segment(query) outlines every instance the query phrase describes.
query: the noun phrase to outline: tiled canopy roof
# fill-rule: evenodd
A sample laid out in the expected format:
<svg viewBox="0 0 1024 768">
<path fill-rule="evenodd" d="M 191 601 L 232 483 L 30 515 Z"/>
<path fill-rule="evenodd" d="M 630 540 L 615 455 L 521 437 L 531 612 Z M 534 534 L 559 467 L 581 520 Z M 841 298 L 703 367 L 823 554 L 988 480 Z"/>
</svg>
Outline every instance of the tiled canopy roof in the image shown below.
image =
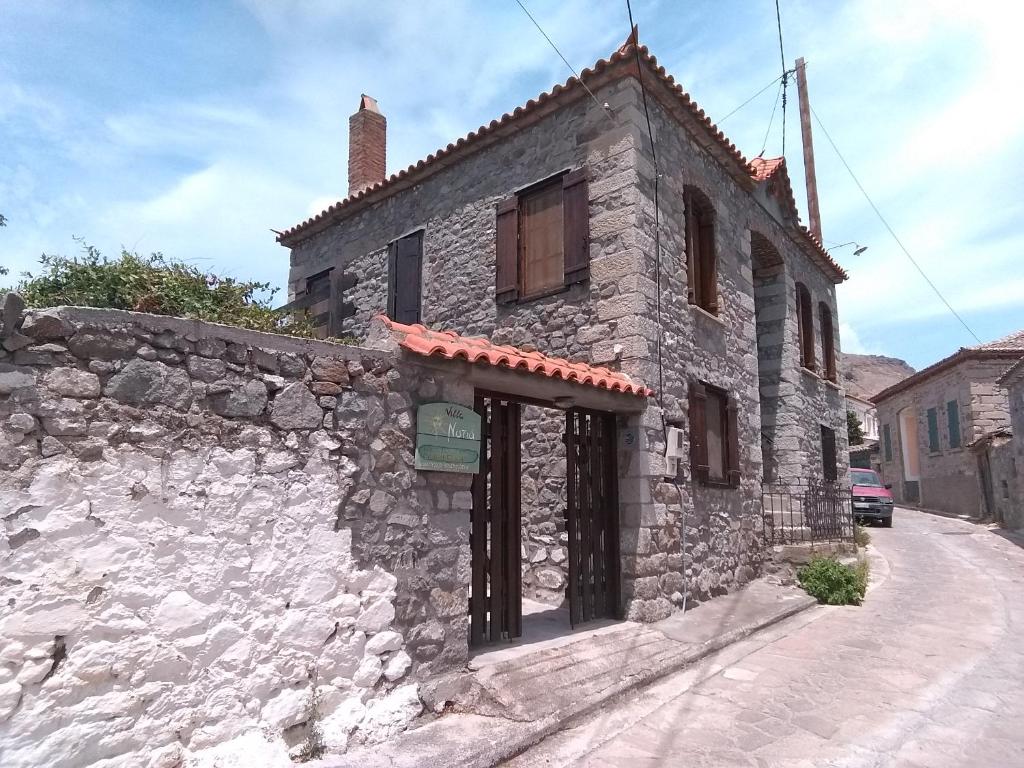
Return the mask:
<svg viewBox="0 0 1024 768">
<path fill-rule="evenodd" d="M 736 148 L 648 50 L 646 46 L 637 46 L 636 29 L 626 43 L 608 58 L 600 60 L 574 77 L 494 120 L 390 177 L 332 205 L 319 214 L 281 233 L 277 240 L 289 248 L 349 214 L 414 184 L 464 155 L 493 143 L 502 135 L 523 128 L 567 102 L 587 95 L 582 81 L 586 81 L 594 88 L 600 87 L 596 80 L 610 81 L 637 75 L 635 64 L 637 54 L 650 75 L 669 92 L 663 101 L 670 112 L 674 107 L 691 126 L 691 131 L 705 147 L 711 151 L 735 178 L 755 183 L 763 180 L 758 173 L 773 174 L 785 162 L 759 159 L 750 164 Z M 797 226 L 795 233 L 819 264 L 836 283 L 847 279 L 848 275 L 831 257 L 805 227 Z"/>
<path fill-rule="evenodd" d="M 381 315 L 377 317 L 398 339 L 399 345 L 405 349 L 426 357 L 438 357 L 509 369 L 611 391 L 643 397 L 653 396 L 654 392 L 620 372 L 549 356 L 533 351 L 528 352 L 514 347 L 494 344 L 486 339 L 465 337 L 450 331 L 433 331 L 420 324 L 404 325 Z"/>
</svg>

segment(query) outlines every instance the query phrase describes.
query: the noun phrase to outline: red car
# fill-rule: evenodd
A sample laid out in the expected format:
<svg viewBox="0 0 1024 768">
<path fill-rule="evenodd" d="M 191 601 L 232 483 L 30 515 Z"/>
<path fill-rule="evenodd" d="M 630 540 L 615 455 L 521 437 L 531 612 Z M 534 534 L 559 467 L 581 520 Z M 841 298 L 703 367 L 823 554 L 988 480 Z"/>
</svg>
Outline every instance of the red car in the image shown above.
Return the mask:
<svg viewBox="0 0 1024 768">
<path fill-rule="evenodd" d="M 894 498 L 891 490 L 891 484 L 883 484 L 878 474 L 871 469 L 850 468 L 850 476 L 854 517 L 859 520 L 879 520 L 884 527 L 891 527 L 894 504 Z"/>
</svg>

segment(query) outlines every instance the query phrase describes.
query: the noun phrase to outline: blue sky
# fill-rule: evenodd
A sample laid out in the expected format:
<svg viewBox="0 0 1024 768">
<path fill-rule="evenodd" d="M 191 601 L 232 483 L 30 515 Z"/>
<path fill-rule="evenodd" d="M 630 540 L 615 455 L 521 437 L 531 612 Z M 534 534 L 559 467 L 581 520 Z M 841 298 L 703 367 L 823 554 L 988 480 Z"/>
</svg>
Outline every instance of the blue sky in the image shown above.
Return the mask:
<svg viewBox="0 0 1024 768">
<path fill-rule="evenodd" d="M 566 79 L 567 69 L 514 2 L 373 2 L 253 0 L 234 2 L 0 2 L 0 209 L 10 221 L 0 232 L 0 262 L 16 273 L 33 267 L 41 253 L 74 253 L 78 235 L 112 256 L 122 247 L 190 260 L 212 271 L 285 285 L 288 251 L 275 243 L 270 228 L 285 229 L 345 194 L 348 118 L 363 91 L 376 97 L 389 120 L 389 173 L 398 170 Z M 838 145 L 903 241 L 981 338 L 988 341 L 1024 326 L 1024 101 L 1020 97 L 1024 50 L 1018 38 L 1024 15 L 1019 3 L 856 0 L 847 3 L 781 0 L 787 60 L 806 57 L 812 103 Z M 895 355 L 920 367 L 974 341 L 931 292 L 878 221 L 817 129 L 815 137 L 824 236 L 831 244 L 855 240 L 870 247 L 856 258 L 851 246 L 834 252 L 853 277 L 839 289 L 843 349 Z M 726 115 L 780 72 L 773 0 L 635 1 L 634 12 L 643 40 L 713 119 Z M 610 53 L 629 32 L 624 2 L 524 0 L 577 70 Z M 771 89 L 721 125 L 748 158 L 761 150 L 776 93 Z M 796 93 L 790 89 L 786 147 L 799 205 L 804 209 Z M 766 146 L 767 157 L 782 151 L 778 113 Z"/>
</svg>

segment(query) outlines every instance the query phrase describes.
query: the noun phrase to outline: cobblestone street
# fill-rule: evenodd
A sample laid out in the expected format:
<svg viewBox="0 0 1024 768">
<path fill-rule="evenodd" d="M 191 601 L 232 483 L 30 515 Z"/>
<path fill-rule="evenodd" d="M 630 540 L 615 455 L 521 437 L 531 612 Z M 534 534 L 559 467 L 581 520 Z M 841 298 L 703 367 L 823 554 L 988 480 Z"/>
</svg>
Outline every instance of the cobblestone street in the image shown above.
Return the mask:
<svg viewBox="0 0 1024 768">
<path fill-rule="evenodd" d="M 898 509 L 893 529 L 871 528 L 872 544 L 885 560 L 875 557 L 874 582 L 863 607 L 817 607 L 734 645 L 691 668 L 600 711 L 573 729 L 554 736 L 506 765 L 518 768 L 549 766 L 592 766 L 596 768 L 640 768 L 648 766 L 814 766 L 1001 767 L 1024 766 L 1024 550 L 1021 544 L 966 522 Z"/>
</svg>

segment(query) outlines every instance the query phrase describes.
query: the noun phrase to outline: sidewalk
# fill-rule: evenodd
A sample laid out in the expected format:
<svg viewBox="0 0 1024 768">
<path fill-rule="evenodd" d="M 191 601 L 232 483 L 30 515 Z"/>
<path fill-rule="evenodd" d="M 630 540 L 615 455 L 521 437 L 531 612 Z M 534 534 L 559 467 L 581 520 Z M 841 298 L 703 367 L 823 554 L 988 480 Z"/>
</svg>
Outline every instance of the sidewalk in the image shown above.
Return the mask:
<svg viewBox="0 0 1024 768">
<path fill-rule="evenodd" d="M 472 695 L 459 705 L 460 710 L 404 733 L 387 743 L 353 750 L 344 755 L 306 763 L 313 768 L 489 768 L 519 753 L 627 691 L 649 684 L 757 631 L 815 605 L 815 600 L 799 589 L 757 581 L 735 593 L 715 599 L 652 625 L 626 623 L 615 629 L 583 634 L 573 642 L 487 665 L 473 674 Z"/>
</svg>

